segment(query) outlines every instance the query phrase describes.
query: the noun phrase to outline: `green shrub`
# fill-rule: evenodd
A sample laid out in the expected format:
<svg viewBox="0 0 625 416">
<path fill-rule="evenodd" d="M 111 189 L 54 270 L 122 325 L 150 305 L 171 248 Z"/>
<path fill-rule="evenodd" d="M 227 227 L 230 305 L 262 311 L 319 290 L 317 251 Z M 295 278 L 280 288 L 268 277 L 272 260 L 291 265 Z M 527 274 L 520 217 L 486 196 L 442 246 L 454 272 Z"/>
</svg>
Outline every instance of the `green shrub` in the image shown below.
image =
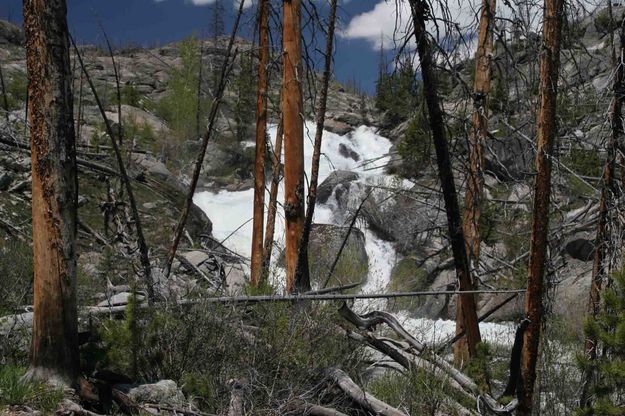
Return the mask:
<svg viewBox="0 0 625 416">
<path fill-rule="evenodd" d="M 27 93 L 27 86 L 28 84 L 26 74 L 21 72 L 16 72 L 12 74 L 11 78 L 6 84 L 7 92 L 8 110 L 14 110 L 18 109 L 22 107 L 26 101 Z"/>
<path fill-rule="evenodd" d="M 602 34 L 606 34 L 611 32 L 615 30 L 619 26 L 619 22 L 612 17 L 611 19 L 608 9 L 603 9 L 605 10 L 600 11 L 595 18 L 594 23 L 595 27 L 598 32 Z"/>
<path fill-rule="evenodd" d="M 398 152 L 402 159 L 402 167 L 399 172 L 402 176 L 409 177 L 416 177 L 431 160 L 432 148 L 432 141 L 424 106 L 420 106 L 415 114 L 410 121 L 402 138 L 398 145 Z"/>
<path fill-rule="evenodd" d="M 126 83 L 120 85 L 121 104 L 124 104 L 139 108 L 144 108 L 146 105 L 145 98 L 139 91 L 134 84 L 130 83 Z M 117 88 L 114 83 L 108 90 L 107 98 L 107 102 L 111 105 L 117 106 L 118 102 L 117 95 Z"/>
<path fill-rule="evenodd" d="M 257 305 L 234 309 L 227 306 L 201 305 L 173 308 L 167 311 L 132 311 L 137 327 L 132 331 L 128 319 L 121 321 L 110 320 L 103 322 L 101 334 L 107 353 L 105 359 L 97 365 L 130 374 L 132 370 L 131 357 L 136 356 L 137 379 L 148 381 L 169 378 L 179 383 L 188 397 L 193 397 L 202 410 L 211 413 L 220 413 L 227 408 L 229 397 L 228 380 L 235 378 L 245 380 L 254 387 L 250 399 L 255 409 L 275 408 L 275 401 L 288 401 L 290 397 L 298 397 L 316 386 L 322 369 L 331 366 L 339 366 L 349 371 L 362 369 L 361 361 L 365 355 L 363 347 L 350 341 L 336 324 L 340 319 L 332 306 L 276 304 Z M 133 333 L 137 341 L 131 340 Z"/>
<path fill-rule="evenodd" d="M 32 255 L 32 250 L 29 245 L 18 240 L 0 240 L 0 316 L 6 314 L 14 313 L 17 307 L 24 305 L 32 304 L 32 278 L 33 274 Z"/>
<path fill-rule="evenodd" d="M 183 66 L 173 71 L 167 85 L 168 94 L 157 103 L 155 107 L 157 115 L 166 120 L 175 139 L 184 140 L 195 138 L 196 134 L 196 115 L 198 111 L 202 114 L 206 114 L 208 103 L 206 99 L 200 100 L 200 106 L 198 110 L 198 101 L 197 92 L 199 73 L 199 44 L 196 38 L 190 37 L 180 43 L 178 47 Z"/>
<path fill-rule="evenodd" d="M 50 414 L 56 409 L 63 398 L 63 391 L 41 383 L 25 382 L 21 380 L 27 370 L 25 368 L 17 367 L 8 365 L 0 366 L 0 411 L 3 407 L 16 405 L 27 406 L 46 414 Z"/>
<path fill-rule="evenodd" d="M 370 382 L 366 388 L 373 396 L 393 406 L 406 410 L 408 414 L 413 415 L 433 416 L 443 414 L 453 416 L 459 413 L 445 404 L 449 398 L 451 390 L 446 378 L 442 373 L 437 377 L 430 374 L 419 368 L 412 371 L 402 374 L 388 372 Z"/>
<path fill-rule="evenodd" d="M 597 339 L 601 352 L 595 360 L 590 361 L 583 357 L 577 358 L 580 368 L 587 371 L 591 371 L 594 375 L 590 389 L 591 396 L 593 400 L 590 407 L 579 410 L 578 414 L 587 415 L 623 415 L 623 397 L 625 397 L 625 271 L 621 270 L 613 275 L 613 286 L 603 291 L 602 295 L 603 303 L 602 311 L 595 317 L 591 317 L 585 322 L 584 329 L 586 336 Z"/>
<path fill-rule="evenodd" d="M 391 279 L 388 286 L 389 292 L 401 292 L 420 291 L 425 289 L 429 283 L 427 272 L 421 268 L 417 267 L 415 259 L 407 257 L 399 261 L 393 268 L 391 272 Z M 395 310 L 399 309 L 410 310 L 420 306 L 425 302 L 425 298 L 420 297 L 414 298 L 398 298 L 391 301 L 390 306 Z"/>
</svg>

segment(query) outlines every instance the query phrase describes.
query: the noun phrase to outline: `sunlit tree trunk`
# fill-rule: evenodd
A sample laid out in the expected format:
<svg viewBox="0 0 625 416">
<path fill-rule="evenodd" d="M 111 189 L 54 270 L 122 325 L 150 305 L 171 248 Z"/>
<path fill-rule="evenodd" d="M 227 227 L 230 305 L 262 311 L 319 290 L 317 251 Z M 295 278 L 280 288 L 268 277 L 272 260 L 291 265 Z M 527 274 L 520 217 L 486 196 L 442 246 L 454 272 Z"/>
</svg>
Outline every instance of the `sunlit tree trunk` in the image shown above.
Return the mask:
<svg viewBox="0 0 625 416">
<path fill-rule="evenodd" d="M 622 19 L 619 34 L 619 55 L 617 60 L 613 47 L 613 59 L 616 71 L 613 83 L 613 97 L 610 110 L 611 134 L 607 149 L 607 155 L 602 176 L 602 187 L 599 206 L 599 213 L 595 243 L 592 277 L 587 313 L 588 316 L 594 318 L 599 314 L 601 306 L 601 292 L 608 276 L 606 260 L 610 244 L 609 231 L 609 204 L 616 195 L 614 180 L 618 142 L 624 133 L 623 128 L 622 109 L 624 97 L 624 91 L 625 39 L 625 19 Z M 580 407 L 586 407 L 590 405 L 589 391 L 593 376 L 591 368 L 584 370 L 582 382 L 582 391 L 580 397 Z M 597 338 L 589 333 L 586 338 L 584 352 L 587 359 L 593 362 L 597 357 Z"/>
<path fill-rule="evenodd" d="M 438 82 L 435 70 L 435 65 L 432 46 L 424 23 L 430 18 L 428 2 L 424 0 L 410 0 L 413 25 L 421 67 L 425 98 L 428 111 L 428 119 L 436 152 L 437 166 L 442 189 L 447 217 L 449 238 L 451 243 L 455 267 L 459 285 L 461 291 L 470 290 L 472 286 L 461 216 L 453 175 L 441 102 L 438 93 Z M 461 294 L 459 298 L 467 340 L 469 353 L 471 357 L 477 356 L 477 345 L 481 340 L 476 309 L 474 294 Z"/>
<path fill-rule="evenodd" d="M 282 102 L 285 158 L 284 176 L 285 190 L 285 201 L 284 205 L 286 229 L 285 243 L 286 277 L 286 288 L 289 293 L 308 289 L 309 283 L 295 280 L 298 257 L 298 249 L 302 234 L 304 222 L 304 177 L 303 132 L 303 107 L 301 83 L 303 75 L 301 60 L 301 0 L 283 0 L 283 71 Z"/>
<path fill-rule="evenodd" d="M 473 98 L 472 128 L 470 131 L 468 144 L 469 150 L 469 170 L 467 180 L 467 188 L 464 201 L 465 205 L 463 224 L 464 232 L 471 270 L 476 273 L 479 265 L 480 247 L 480 227 L 481 205 L 483 189 L 483 169 L 484 159 L 482 146 L 488 135 L 488 101 L 491 85 L 491 61 L 493 50 L 493 36 L 494 18 L 496 7 L 496 0 L 483 0 L 478 33 L 478 43 L 475 58 L 475 74 Z M 456 362 L 461 363 L 466 361 L 468 354 L 467 337 L 462 337 L 454 345 L 454 354 Z M 456 333 L 464 332 L 462 305 L 459 304 L 456 311 Z M 474 281 L 471 287 L 475 287 Z"/>
<path fill-rule="evenodd" d="M 263 268 L 263 279 L 268 277 L 274 243 L 275 223 L 277 211 L 277 200 L 279 183 L 281 179 L 281 159 L 283 139 L 283 124 L 280 114 L 280 120 L 277 129 L 274 148 L 272 155 L 272 178 L 270 188 L 268 207 L 267 222 L 265 232 Z"/>
<path fill-rule="evenodd" d="M 256 119 L 255 177 L 253 223 L 251 270 L 251 284 L 256 287 L 262 279 L 263 267 L 263 244 L 264 210 L 265 180 L 265 166 L 267 119 L 267 87 L 268 83 L 267 70 L 269 59 L 269 29 L 268 24 L 269 0 L 261 0 L 259 4 L 259 53 Z"/>
<path fill-rule="evenodd" d="M 32 184 L 32 219 L 34 286 L 34 310 L 30 368 L 26 378 L 40 379 L 68 385 L 74 385 L 79 369 L 76 292 L 76 253 L 77 193 L 76 157 L 71 86 L 72 80 L 70 66 L 68 30 L 66 17 L 67 11 L 65 0 L 26 0 L 23 5 L 27 68 L 29 81 L 28 91 L 30 102 L 29 120 L 31 140 Z"/>
<path fill-rule="evenodd" d="M 561 29 L 563 14 L 563 0 L 544 0 L 543 44 L 540 65 L 539 105 L 537 120 L 536 176 L 534 190 L 534 201 L 527 285 L 525 300 L 525 313 L 530 323 L 524 334 L 521 371 L 523 381 L 520 401 L 519 414 L 528 415 L 532 412 L 534 388 L 541 330 L 543 323 L 543 300 L 545 265 L 547 257 L 551 184 L 551 161 L 556 133 L 556 109 Z"/>
</svg>

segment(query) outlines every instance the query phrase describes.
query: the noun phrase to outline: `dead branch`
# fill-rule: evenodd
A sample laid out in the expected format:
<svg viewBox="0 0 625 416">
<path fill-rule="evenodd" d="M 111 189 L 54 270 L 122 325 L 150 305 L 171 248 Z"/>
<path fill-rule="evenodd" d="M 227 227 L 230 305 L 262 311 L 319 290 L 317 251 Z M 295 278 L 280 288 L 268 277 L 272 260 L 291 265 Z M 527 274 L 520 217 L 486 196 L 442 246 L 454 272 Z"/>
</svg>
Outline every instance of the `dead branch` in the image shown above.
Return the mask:
<svg viewBox="0 0 625 416">
<path fill-rule="evenodd" d="M 416 367 L 424 369 L 435 376 L 440 377 L 440 371 L 453 381 L 449 384 L 455 388 L 456 392 L 467 398 L 474 400 L 479 406 L 484 405 L 491 413 L 504 415 L 509 414 L 516 408 L 518 401 L 514 400 L 506 406 L 502 406 L 491 396 L 480 391 L 477 383 L 432 351 L 427 350 L 426 346 L 415 338 L 404 329 L 394 316 L 386 312 L 375 311 L 362 315 L 357 314 L 344 303 L 338 311 L 341 316 L 358 328 L 357 332 L 347 331 L 351 337 L 367 344 L 391 358 L 408 370 L 411 370 Z M 373 329 L 383 323 L 388 325 L 402 341 L 377 336 L 373 334 Z"/>
<path fill-rule="evenodd" d="M 326 371 L 326 377 L 331 380 L 352 400 L 365 409 L 370 411 L 377 415 L 388 416 L 407 416 L 405 413 L 376 398 L 365 391 L 359 386 L 342 370 L 335 368 L 331 368 Z"/>
<path fill-rule="evenodd" d="M 107 133 L 110 138 L 118 165 L 119 173 L 128 195 L 129 202 L 137 236 L 137 242 L 139 249 L 141 263 L 143 270 L 147 293 L 148 293 L 148 300 L 151 304 L 155 299 L 150 260 L 149 259 L 149 251 L 146 243 L 136 202 L 133 190 L 123 159 L 122 155 L 110 122 L 107 117 L 96 88 L 87 70 L 77 46 L 71 34 L 70 39 L 83 72 L 93 94 L 97 105 L 104 122 Z"/>
</svg>

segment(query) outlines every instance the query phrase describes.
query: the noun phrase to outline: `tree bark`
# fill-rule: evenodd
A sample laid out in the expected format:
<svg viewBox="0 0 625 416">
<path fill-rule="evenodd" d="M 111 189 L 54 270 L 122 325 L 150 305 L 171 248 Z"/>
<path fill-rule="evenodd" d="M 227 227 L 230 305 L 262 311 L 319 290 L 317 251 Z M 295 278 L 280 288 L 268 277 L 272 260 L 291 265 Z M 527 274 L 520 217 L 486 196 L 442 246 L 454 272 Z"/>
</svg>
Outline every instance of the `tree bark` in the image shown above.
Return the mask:
<svg viewBox="0 0 625 416">
<path fill-rule="evenodd" d="M 302 282 L 310 291 L 310 278 L 308 260 L 308 246 L 316 202 L 320 160 L 323 131 L 327 104 L 328 88 L 331 75 L 331 69 L 333 53 L 334 38 L 337 4 L 337 0 L 331 0 L 328 20 L 328 24 L 325 54 L 324 71 L 322 77 L 322 85 L 316 117 L 316 130 L 315 134 L 310 183 L 308 193 L 307 209 L 301 242 L 299 243 L 298 260 L 296 272 L 296 280 Z"/>
<path fill-rule="evenodd" d="M 33 258 L 34 280 L 34 311 L 30 367 L 26 378 L 41 379 L 67 385 L 75 384 L 79 369 L 76 292 L 77 177 L 76 157 L 68 31 L 66 16 L 67 8 L 65 0 L 28 0 L 24 2 L 24 27 L 26 38 L 26 56 L 29 85 L 30 108 L 29 119 L 31 139 Z"/>
<path fill-rule="evenodd" d="M 461 217 L 450 158 L 442 108 L 438 93 L 438 85 L 432 48 L 425 26 L 426 20 L 430 20 L 428 2 L 424 0 L 410 0 L 412 17 L 414 22 L 413 28 L 417 44 L 417 49 L 420 59 L 426 104 L 428 109 L 428 118 L 435 147 L 439 178 L 441 182 L 447 217 L 449 237 L 451 243 L 456 273 L 461 291 L 471 290 L 472 285 L 470 275 L 469 262 L 466 249 Z M 478 322 L 475 299 L 473 294 L 461 294 L 458 303 L 461 307 L 463 318 L 464 329 L 467 335 L 467 340 L 469 355 L 474 358 L 477 354 L 477 345 L 481 340 Z"/>
<path fill-rule="evenodd" d="M 261 0 L 259 4 L 259 53 L 258 76 L 258 84 L 256 110 L 256 138 L 255 161 L 255 176 L 253 221 L 251 265 L 251 282 L 256 288 L 262 280 L 263 266 L 264 197 L 265 193 L 265 168 L 267 117 L 267 90 L 268 82 L 267 69 L 269 62 L 269 29 L 268 24 L 269 0 Z"/>
<path fill-rule="evenodd" d="M 523 383 L 520 400 L 519 414 L 528 415 L 532 413 L 534 388 L 541 330 L 543 323 L 543 300 L 545 265 L 548 246 L 549 212 L 551 185 L 551 161 L 556 133 L 556 108 L 561 30 L 561 24 L 563 16 L 563 0 L 544 0 L 543 44 L 540 66 L 539 106 L 537 120 L 537 137 L 536 174 L 534 190 L 534 201 L 526 297 L 525 298 L 525 311 L 530 323 L 524 334 L 521 374 Z"/>
<path fill-rule="evenodd" d="M 609 230 L 609 205 L 614 199 L 616 192 L 614 181 L 618 141 L 623 135 L 622 107 L 625 96 L 624 72 L 625 56 L 625 17 L 621 22 L 619 37 L 619 56 L 617 60 L 613 49 L 613 59 L 616 71 L 613 83 L 613 97 L 610 110 L 611 134 L 607 149 L 607 155 L 602 176 L 602 186 L 599 207 L 592 276 L 589 299 L 587 307 L 587 315 L 594 318 L 599 314 L 601 306 L 601 292 L 608 277 L 608 271 L 605 263 L 609 248 L 610 241 Z M 586 407 L 590 405 L 589 390 L 593 375 L 592 370 L 586 370 L 583 375 L 582 390 L 580 397 L 580 407 Z M 587 335 L 585 342 L 585 355 L 588 360 L 592 361 L 597 358 L 597 339 L 592 335 Z"/>
<path fill-rule="evenodd" d="M 482 146 L 488 135 L 488 98 L 491 86 L 491 59 L 493 51 L 493 30 L 496 5 L 496 0 L 483 0 L 478 33 L 478 43 L 475 58 L 476 70 L 475 74 L 473 98 L 472 128 L 469 135 L 469 173 L 467 179 L 467 187 L 464 200 L 465 204 L 463 226 L 470 269 L 476 274 L 479 265 L 480 247 L 481 238 L 480 233 L 480 227 L 481 205 L 483 189 L 483 171 L 484 159 Z M 463 336 L 454 345 L 454 356 L 457 363 L 467 362 L 468 354 L 467 338 Z M 461 297 L 456 312 L 456 334 L 464 332 Z M 472 282 L 471 288 L 475 288 L 475 282 Z"/>
<path fill-rule="evenodd" d="M 283 0 L 283 73 L 282 96 L 285 160 L 285 203 L 284 207 L 286 228 L 285 244 L 286 276 L 286 289 L 288 293 L 309 290 L 309 284 L 295 280 L 298 257 L 298 249 L 304 227 L 304 155 L 303 132 L 303 104 L 301 82 L 303 75 L 301 60 L 301 0 Z"/>
</svg>

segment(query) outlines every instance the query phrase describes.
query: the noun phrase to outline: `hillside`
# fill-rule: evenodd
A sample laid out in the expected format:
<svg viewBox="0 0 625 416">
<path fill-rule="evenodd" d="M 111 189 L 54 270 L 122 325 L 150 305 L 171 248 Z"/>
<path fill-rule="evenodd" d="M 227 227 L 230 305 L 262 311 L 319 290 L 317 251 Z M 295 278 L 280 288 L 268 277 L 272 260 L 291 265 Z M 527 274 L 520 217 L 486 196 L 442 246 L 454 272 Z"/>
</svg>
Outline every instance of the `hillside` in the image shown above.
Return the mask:
<svg viewBox="0 0 625 416">
<path fill-rule="evenodd" d="M 340 367 L 378 396 L 415 414 L 464 414 L 446 400 L 445 386 L 436 388 L 421 374 L 391 378 L 379 354 L 362 346 L 362 333 L 347 330 L 333 303 L 291 309 L 284 304 L 220 306 L 207 300 L 216 296 L 259 294 L 248 286 L 254 152 L 255 87 L 253 50 L 249 40 L 236 39 L 238 54 L 219 114 L 214 140 L 209 143 L 198 190 L 172 275 L 165 280 L 162 268 L 181 209 L 211 103 L 216 74 L 223 61 L 227 39 L 187 40 L 152 48 L 129 47 L 113 50 L 121 87 L 122 148 L 144 226 L 156 288 L 167 307 L 161 312 L 147 309 L 133 222 L 103 121 L 75 57 L 73 87 L 79 163 L 79 300 L 87 375 L 131 376 L 112 382 L 143 404 L 158 396 L 163 407 L 224 414 L 236 393 L 258 406 L 254 414 L 309 414 L 308 402 L 344 410 L 351 415 L 371 414 L 338 397 L 334 367 Z M 331 85 L 322 151 L 318 202 L 309 251 L 314 289 L 353 284 L 350 293 L 456 290 L 457 283 L 447 230 L 446 215 L 421 99 L 415 97 L 414 108 L 397 117 L 374 97 L 364 96 L 334 81 Z M 579 376 L 571 360 L 583 340 L 582 324 L 591 278 L 601 173 L 610 129 L 608 117 L 613 75 L 609 32 L 602 9 L 571 25 L 564 37 L 558 108 L 558 137 L 553 178 L 547 297 L 549 343 L 544 347 L 551 365 L 542 375 L 554 400 L 552 412 L 577 406 L 576 391 L 563 380 Z M 486 144 L 481 259 L 476 275 L 479 289 L 520 290 L 526 286 L 533 194 L 539 38 L 526 36 L 495 42 L 494 74 L 489 123 L 490 137 Z M 0 331 L 0 356 L 24 362 L 32 318 L 30 224 L 30 164 L 26 115 L 25 53 L 20 29 L 0 20 L 0 60 L 10 111 L 0 117 Z M 444 348 L 455 332 L 456 296 L 448 295 L 369 301 L 348 301 L 357 312 L 375 309 L 391 312 L 429 348 Z M 472 107 L 473 60 L 456 60 L 440 73 L 456 183 L 462 197 L 466 188 L 467 139 Z M 515 325 L 524 315 L 522 293 L 492 312 L 510 293 L 480 295 L 477 315 L 490 314 L 481 328 L 492 362 L 493 390 L 503 390 Z M 107 49 L 84 44 L 79 48 L 111 121 L 119 127 L 115 71 Z M 308 71 L 305 86 L 306 169 L 309 173 L 317 74 Z M 260 293 L 283 292 L 282 220 L 278 218 L 270 285 Z M 275 140 L 280 66 L 271 64 L 269 144 Z M 622 232 L 613 230 L 615 246 L 621 244 Z M 96 407 L 97 412 L 109 413 L 112 409 Z"/>
</svg>

